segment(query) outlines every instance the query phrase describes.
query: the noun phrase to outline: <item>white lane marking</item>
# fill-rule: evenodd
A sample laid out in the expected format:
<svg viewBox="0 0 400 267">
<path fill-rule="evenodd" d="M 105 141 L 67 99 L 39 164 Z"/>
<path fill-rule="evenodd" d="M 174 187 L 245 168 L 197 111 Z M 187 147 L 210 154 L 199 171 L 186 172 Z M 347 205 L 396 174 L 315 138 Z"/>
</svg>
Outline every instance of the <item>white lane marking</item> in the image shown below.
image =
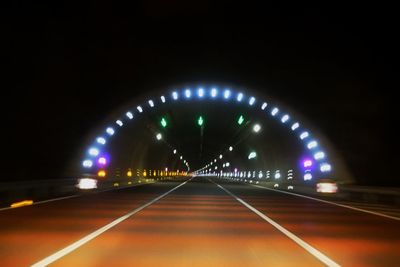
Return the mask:
<svg viewBox="0 0 400 267">
<path fill-rule="evenodd" d="M 307 196 L 289 192 L 272 189 L 257 185 L 250 185 L 252 186 L 264 189 L 287 194 L 296 196 L 313 200 L 321 202 L 346 208 L 358 211 L 375 215 L 391 219 L 400 221 L 400 218 L 398 217 L 388 215 L 381 213 L 363 209 L 347 205 L 337 203 L 312 197 Z"/>
<path fill-rule="evenodd" d="M 102 190 L 93 192 L 91 192 L 88 194 L 78 194 L 62 197 L 45 200 L 34 202 L 33 201 L 32 205 L 26 206 L 22 206 L 18 208 L 33 206 L 34 205 L 42 204 L 50 202 L 62 200 L 72 198 L 83 196 L 87 196 L 88 195 L 101 193 L 109 191 L 125 189 L 132 187 L 150 184 L 153 184 L 151 183 L 145 183 L 143 184 L 138 184 L 130 185 L 122 187 L 107 189 Z M 12 209 L 16 209 L 15 208 L 9 207 L 3 207 L 5 208 L 0 208 L 0 211 Z"/>
<path fill-rule="evenodd" d="M 121 217 L 108 224 L 86 236 L 81 239 L 62 249 L 55 253 L 36 263 L 30 266 L 35 267 L 39 267 L 46 266 L 54 262 L 75 250 L 108 230 L 118 224 L 127 219 L 138 212 L 151 205 L 172 192 L 185 184 L 192 179 L 189 179 L 156 198 L 149 202 Z"/>
<path fill-rule="evenodd" d="M 232 193 L 220 185 L 212 181 L 214 183 L 220 188 L 239 202 L 252 211 L 262 218 L 288 237 L 299 245 L 315 257 L 326 265 L 332 267 L 339 267 L 340 265 L 325 255 L 321 252 L 310 245 L 286 229 L 264 214 L 259 211 L 249 204 Z"/>
</svg>

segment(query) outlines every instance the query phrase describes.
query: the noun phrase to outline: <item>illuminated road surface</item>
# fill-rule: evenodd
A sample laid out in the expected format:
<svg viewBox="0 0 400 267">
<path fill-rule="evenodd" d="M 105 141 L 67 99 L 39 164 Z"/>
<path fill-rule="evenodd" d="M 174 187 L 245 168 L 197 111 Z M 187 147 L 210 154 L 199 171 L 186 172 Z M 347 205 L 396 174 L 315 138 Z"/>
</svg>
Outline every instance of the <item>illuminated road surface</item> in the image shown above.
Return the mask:
<svg viewBox="0 0 400 267">
<path fill-rule="evenodd" d="M 400 266 L 400 221 L 361 212 L 248 185 L 225 184 L 215 179 L 222 187 L 206 179 L 196 178 L 184 184 L 177 182 L 167 182 L 140 186 L 95 194 L 26 207 L 0 211 L 0 266 L 29 266 L 37 263 L 40 267 L 46 260 L 52 266 L 321 266 Z"/>
</svg>

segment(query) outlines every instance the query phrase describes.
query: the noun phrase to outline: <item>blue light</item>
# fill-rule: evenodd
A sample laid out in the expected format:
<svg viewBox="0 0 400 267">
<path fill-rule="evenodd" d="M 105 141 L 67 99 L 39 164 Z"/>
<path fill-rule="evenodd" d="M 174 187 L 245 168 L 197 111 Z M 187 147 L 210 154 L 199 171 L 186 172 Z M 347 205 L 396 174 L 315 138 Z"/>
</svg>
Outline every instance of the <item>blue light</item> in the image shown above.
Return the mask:
<svg viewBox="0 0 400 267">
<path fill-rule="evenodd" d="M 203 88 L 199 88 L 197 92 L 199 98 L 202 98 L 204 95 L 204 89 Z"/>
<path fill-rule="evenodd" d="M 98 143 L 102 145 L 104 145 L 106 143 L 106 139 L 102 137 L 99 137 L 96 139 L 97 143 Z"/>
<path fill-rule="evenodd" d="M 239 93 L 237 96 L 237 101 L 240 102 L 241 102 L 244 96 L 243 93 Z"/>
<path fill-rule="evenodd" d="M 313 179 L 312 178 L 312 174 L 311 173 L 308 173 L 304 174 L 304 178 L 303 176 L 305 182 L 306 181 Z"/>
<path fill-rule="evenodd" d="M 172 94 L 173 99 L 176 100 L 178 99 L 178 94 L 175 90 Z"/>
<path fill-rule="evenodd" d="M 185 94 L 186 98 L 190 98 L 191 96 L 191 90 L 190 89 L 186 89 L 185 92 Z"/>
<path fill-rule="evenodd" d="M 224 91 L 224 98 L 227 99 L 230 97 L 231 93 L 231 91 L 227 89 L 227 90 Z"/>
<path fill-rule="evenodd" d="M 299 127 L 299 123 L 297 122 L 295 123 L 291 126 L 291 128 L 293 131 L 297 129 Z"/>
<path fill-rule="evenodd" d="M 216 88 L 212 88 L 211 91 L 211 97 L 215 98 L 217 96 L 217 92 L 218 93 Z"/>
<path fill-rule="evenodd" d="M 285 114 L 281 119 L 281 121 L 282 123 L 286 123 L 289 119 L 289 115 Z"/>
<path fill-rule="evenodd" d="M 279 109 L 275 107 L 276 108 L 273 108 L 272 112 L 271 110 L 271 115 L 274 116 L 279 112 Z"/>
<path fill-rule="evenodd" d="M 109 127 L 106 129 L 107 134 L 111 136 L 114 135 L 115 132 L 113 128 Z"/>
<path fill-rule="evenodd" d="M 249 105 L 253 105 L 254 104 L 256 99 L 253 97 L 252 96 L 249 100 Z"/>
<path fill-rule="evenodd" d="M 307 144 L 307 148 L 310 149 L 312 149 L 318 146 L 318 143 L 314 140 L 312 141 Z"/>
<path fill-rule="evenodd" d="M 307 132 L 303 132 L 302 134 L 301 132 L 300 139 L 302 140 L 308 137 L 309 135 L 309 133 Z"/>
<path fill-rule="evenodd" d="M 325 158 L 325 153 L 321 151 L 320 151 L 316 153 L 315 152 L 314 157 L 317 161 L 318 160 Z"/>
<path fill-rule="evenodd" d="M 321 172 L 327 172 L 331 171 L 331 165 L 327 163 L 324 163 L 320 165 L 320 168 Z"/>
<path fill-rule="evenodd" d="M 82 166 L 86 168 L 91 168 L 93 165 L 93 161 L 88 159 L 87 159 L 82 162 Z"/>
</svg>

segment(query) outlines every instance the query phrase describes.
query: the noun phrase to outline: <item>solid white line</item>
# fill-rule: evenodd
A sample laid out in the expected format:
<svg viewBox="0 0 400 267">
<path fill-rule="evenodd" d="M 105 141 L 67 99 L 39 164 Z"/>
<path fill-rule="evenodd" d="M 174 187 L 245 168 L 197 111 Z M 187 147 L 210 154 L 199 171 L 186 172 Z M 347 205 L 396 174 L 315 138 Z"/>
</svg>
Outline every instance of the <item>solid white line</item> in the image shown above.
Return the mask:
<svg viewBox="0 0 400 267">
<path fill-rule="evenodd" d="M 91 192 L 88 194 L 78 194 L 62 197 L 45 200 L 34 202 L 30 205 L 18 207 L 19 208 L 27 207 L 35 205 L 42 204 L 50 202 L 62 200 L 72 198 L 83 196 L 86 196 L 90 194 L 96 194 L 105 192 L 109 191 L 125 189 L 132 187 L 150 184 L 153 184 L 151 183 L 144 183 L 142 184 L 137 184 L 120 187 L 116 187 L 108 189 L 106 189 L 98 191 Z M 3 207 L 5 208 L 0 208 L 0 211 L 12 209 L 16 209 L 17 208 L 7 207 Z"/>
<path fill-rule="evenodd" d="M 88 235 L 81 239 L 62 249 L 55 253 L 36 263 L 31 266 L 34 267 L 39 267 L 46 266 L 54 262 L 82 246 L 83 245 L 88 242 L 105 232 L 116 225 L 127 219 L 138 212 L 151 205 L 172 192 L 187 183 L 191 178 L 163 194 L 157 197 L 151 201 L 132 211 L 97 230 Z"/>
<path fill-rule="evenodd" d="M 312 197 L 307 196 L 295 193 L 278 190 L 264 187 L 263 186 L 255 185 L 250 185 L 252 186 L 264 189 L 287 194 L 296 196 L 313 200 L 329 204 L 346 208 L 362 212 L 379 216 L 395 220 L 399 220 L 400 222 L 400 218 L 398 217 L 388 215 L 381 213 L 363 209 L 347 205 L 337 203 Z"/>
<path fill-rule="evenodd" d="M 255 213 L 263 219 L 269 223 L 277 229 L 299 245 L 327 266 L 336 267 L 340 266 L 340 265 L 325 255 L 324 254 L 307 243 L 289 231 L 264 214 L 259 211 L 249 204 L 232 193 L 220 185 L 214 182 L 217 186 L 230 195 L 243 205 Z"/>
</svg>

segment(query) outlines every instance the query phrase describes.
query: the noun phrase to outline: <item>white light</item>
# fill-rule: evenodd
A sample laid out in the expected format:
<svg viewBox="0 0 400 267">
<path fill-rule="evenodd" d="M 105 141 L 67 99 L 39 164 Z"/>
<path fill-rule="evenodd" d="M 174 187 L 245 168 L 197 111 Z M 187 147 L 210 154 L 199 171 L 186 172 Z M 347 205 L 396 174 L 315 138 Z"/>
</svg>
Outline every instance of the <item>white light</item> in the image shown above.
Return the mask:
<svg viewBox="0 0 400 267">
<path fill-rule="evenodd" d="M 304 178 L 305 181 L 311 180 L 312 179 L 312 175 L 310 173 L 306 173 L 303 178 Z"/>
<path fill-rule="evenodd" d="M 217 168 L 219 167 L 215 166 L 215 170 L 219 169 Z"/>
<path fill-rule="evenodd" d="M 275 179 L 277 179 L 281 178 L 281 176 L 280 172 L 276 172 L 274 176 Z"/>
<path fill-rule="evenodd" d="M 263 178 L 263 176 L 262 172 L 259 172 L 258 177 L 259 179 Z"/>
<path fill-rule="evenodd" d="M 232 151 L 233 149 L 233 147 L 231 145 L 229 148 L 229 151 Z"/>
<path fill-rule="evenodd" d="M 102 137 L 99 137 L 96 139 L 97 143 L 104 145 L 106 143 L 106 139 Z"/>
<path fill-rule="evenodd" d="M 320 182 L 322 183 L 317 183 L 317 187 L 316 191 L 322 193 L 336 193 L 338 191 L 338 187 L 336 183 L 332 182 Z"/>
<path fill-rule="evenodd" d="M 216 160 L 218 159 L 214 159 L 214 162 L 218 161 Z"/>
<path fill-rule="evenodd" d="M 225 90 L 224 93 L 224 98 L 227 99 L 230 97 L 231 93 L 231 91 L 229 90 Z"/>
<path fill-rule="evenodd" d="M 327 163 L 322 163 L 324 164 L 321 164 L 320 168 L 321 172 L 327 172 L 331 171 L 331 165 Z"/>
<path fill-rule="evenodd" d="M 229 167 L 230 165 L 230 163 L 228 162 L 224 164 L 226 165 L 224 166 Z"/>
<path fill-rule="evenodd" d="M 157 133 L 156 138 L 157 140 L 161 140 L 162 138 L 162 134 L 161 133 Z"/>
<path fill-rule="evenodd" d="M 251 159 L 256 158 L 257 154 L 257 153 L 253 151 L 254 152 L 252 152 L 248 155 L 248 159 Z"/>
<path fill-rule="evenodd" d="M 96 148 L 90 148 L 89 151 L 88 151 L 91 156 L 97 156 L 99 154 L 99 150 Z"/>
<path fill-rule="evenodd" d="M 223 156 L 222 155 L 221 153 L 219 156 L 219 157 L 221 160 Z"/>
<path fill-rule="evenodd" d="M 279 186 L 280 185 L 276 183 L 275 185 L 274 183 L 274 188 L 278 188 Z"/>
<path fill-rule="evenodd" d="M 123 122 L 121 120 L 117 120 L 116 123 L 117 124 L 121 127 L 123 126 Z"/>
<path fill-rule="evenodd" d="M 217 89 L 216 88 L 212 88 L 211 91 L 211 97 L 213 97 L 213 98 L 217 96 Z"/>
<path fill-rule="evenodd" d="M 252 96 L 249 100 L 249 105 L 253 105 L 254 104 L 256 99 L 253 97 Z"/>
<path fill-rule="evenodd" d="M 243 94 L 241 93 L 240 92 L 237 96 L 237 101 L 240 102 L 241 102 L 243 98 Z"/>
<path fill-rule="evenodd" d="M 307 144 L 308 149 L 310 149 L 314 148 L 318 146 L 318 143 L 314 140 L 310 142 Z"/>
<path fill-rule="evenodd" d="M 289 120 L 289 115 L 285 114 L 282 118 L 281 121 L 283 123 L 287 123 L 285 122 Z"/>
<path fill-rule="evenodd" d="M 261 107 L 262 111 L 263 109 L 264 111 L 267 106 L 267 104 L 268 103 L 264 102 Z"/>
<path fill-rule="evenodd" d="M 223 166 L 224 167 L 227 165 L 224 163 Z"/>
<path fill-rule="evenodd" d="M 314 157 L 317 161 L 318 160 L 325 158 L 325 153 L 321 151 L 320 151 L 316 153 L 315 152 Z"/>
<path fill-rule="evenodd" d="M 174 91 L 172 94 L 173 99 L 176 100 L 178 99 L 178 93 Z"/>
<path fill-rule="evenodd" d="M 299 127 L 299 123 L 297 122 L 295 123 L 291 126 L 292 131 L 293 130 L 295 130 Z"/>
<path fill-rule="evenodd" d="M 203 88 L 199 88 L 197 94 L 198 92 L 198 95 L 201 99 L 204 95 L 204 89 Z"/>
<path fill-rule="evenodd" d="M 183 156 L 180 156 L 181 161 L 183 158 Z"/>
<path fill-rule="evenodd" d="M 191 97 L 191 93 L 190 89 L 187 89 L 186 88 L 185 93 L 186 98 L 190 98 Z"/>
<path fill-rule="evenodd" d="M 274 116 L 279 112 L 279 109 L 275 107 L 276 108 L 273 108 L 272 112 L 271 110 L 271 115 Z"/>
<path fill-rule="evenodd" d="M 257 133 L 261 130 L 261 126 L 259 124 L 255 124 L 253 127 L 253 131 L 256 133 Z"/>
<path fill-rule="evenodd" d="M 133 114 L 130 112 L 126 112 L 126 116 L 130 119 L 133 119 Z"/>
<path fill-rule="evenodd" d="M 175 148 L 173 151 L 173 154 L 176 154 L 177 152 L 177 150 Z"/>
<path fill-rule="evenodd" d="M 308 137 L 309 135 L 309 133 L 307 132 L 303 132 L 302 134 L 301 132 L 300 139 L 302 139 L 302 140 Z"/>
<path fill-rule="evenodd" d="M 286 188 L 289 190 L 293 190 L 295 188 L 291 185 L 290 185 Z"/>
<path fill-rule="evenodd" d="M 82 164 L 83 166 L 83 167 L 87 168 L 91 168 L 93 165 L 93 161 L 91 160 L 86 159 L 88 160 L 84 160 Z"/>
<path fill-rule="evenodd" d="M 164 96 L 163 96 L 160 97 L 163 104 L 164 102 L 165 104 L 166 100 Z"/>
<path fill-rule="evenodd" d="M 143 112 L 143 110 L 141 106 L 137 106 L 137 110 L 141 113 Z"/>
<path fill-rule="evenodd" d="M 76 186 L 80 189 L 92 189 L 97 188 L 97 181 L 96 179 L 86 178 L 82 178 L 78 180 L 78 184 Z"/>
<path fill-rule="evenodd" d="M 150 107 L 154 107 L 154 102 L 151 100 L 148 101 L 148 102 L 150 106 Z"/>
<path fill-rule="evenodd" d="M 111 136 L 115 133 L 114 129 L 110 127 L 109 126 L 106 130 L 107 134 L 109 134 Z"/>
</svg>

